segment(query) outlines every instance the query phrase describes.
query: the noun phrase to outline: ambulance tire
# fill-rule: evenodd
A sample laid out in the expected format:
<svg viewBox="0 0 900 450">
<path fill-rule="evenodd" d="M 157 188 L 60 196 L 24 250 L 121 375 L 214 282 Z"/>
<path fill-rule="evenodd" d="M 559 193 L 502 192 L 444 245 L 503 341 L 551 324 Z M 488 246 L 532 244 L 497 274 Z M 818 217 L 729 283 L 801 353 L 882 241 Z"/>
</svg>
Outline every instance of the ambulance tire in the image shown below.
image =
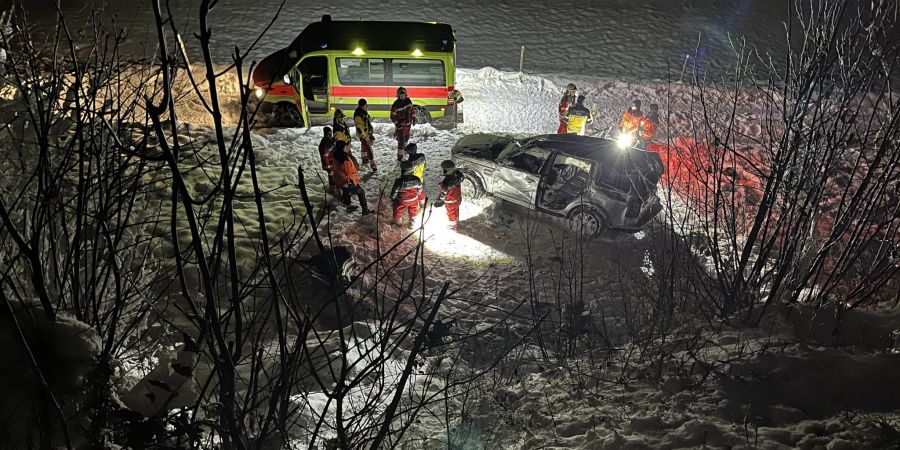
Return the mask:
<svg viewBox="0 0 900 450">
<path fill-rule="evenodd" d="M 286 102 L 277 103 L 274 109 L 274 113 L 275 121 L 278 125 L 288 127 L 300 127 L 304 126 L 302 115 L 296 105 Z"/>
<path fill-rule="evenodd" d="M 432 118 L 430 112 L 425 109 L 425 108 L 420 106 L 416 106 L 414 115 L 416 120 L 416 124 L 428 124 L 432 123 Z"/>
</svg>

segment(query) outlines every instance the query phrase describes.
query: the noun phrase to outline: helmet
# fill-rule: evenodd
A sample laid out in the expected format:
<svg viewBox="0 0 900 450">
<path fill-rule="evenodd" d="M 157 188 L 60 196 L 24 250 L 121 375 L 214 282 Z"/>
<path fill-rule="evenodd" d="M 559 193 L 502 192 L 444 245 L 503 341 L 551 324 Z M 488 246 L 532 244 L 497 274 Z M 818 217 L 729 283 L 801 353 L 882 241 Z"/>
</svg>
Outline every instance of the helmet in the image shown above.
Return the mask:
<svg viewBox="0 0 900 450">
<path fill-rule="evenodd" d="M 367 100 L 364 98 L 360 98 L 358 101 L 358 106 L 362 106 L 367 105 Z"/>
<path fill-rule="evenodd" d="M 639 99 L 635 99 L 634 101 L 633 99 L 632 105 L 638 108 L 642 107 L 641 106 L 641 102 Z"/>
<path fill-rule="evenodd" d="M 401 161 L 400 166 L 401 174 L 408 174 L 412 173 L 412 169 L 413 169 L 412 163 L 408 161 Z"/>
<path fill-rule="evenodd" d="M 341 109 L 335 109 L 334 114 L 334 118 L 336 119 L 345 117 L 345 115 Z"/>
<path fill-rule="evenodd" d="M 405 148 L 405 152 L 408 153 L 417 153 L 417 144 L 415 143 L 409 143 Z"/>
<path fill-rule="evenodd" d="M 566 87 L 566 90 L 570 91 L 574 91 L 578 89 L 574 83 L 568 83 Z"/>
<path fill-rule="evenodd" d="M 405 87 L 398 87 L 397 92 L 396 90 L 397 95 L 403 94 L 407 94 L 407 91 Z"/>
<path fill-rule="evenodd" d="M 326 125 L 323 129 L 323 135 L 328 135 L 332 133 L 332 128 L 327 126 Z"/>
<path fill-rule="evenodd" d="M 451 160 L 443 160 L 440 165 L 444 174 L 447 175 L 451 174 L 456 170 L 455 165 Z"/>
</svg>

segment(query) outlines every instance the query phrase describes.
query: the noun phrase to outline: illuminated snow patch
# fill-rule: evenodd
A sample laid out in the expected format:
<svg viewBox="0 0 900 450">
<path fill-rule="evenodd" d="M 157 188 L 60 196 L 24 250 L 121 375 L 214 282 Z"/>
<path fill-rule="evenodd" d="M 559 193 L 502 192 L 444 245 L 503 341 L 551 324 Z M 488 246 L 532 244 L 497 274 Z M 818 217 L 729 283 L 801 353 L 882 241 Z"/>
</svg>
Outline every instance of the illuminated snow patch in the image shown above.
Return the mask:
<svg viewBox="0 0 900 450">
<path fill-rule="evenodd" d="M 444 208 L 432 208 L 416 220 L 425 220 L 424 231 L 424 240 L 426 249 L 439 255 L 476 262 L 500 262 L 513 259 L 509 255 L 481 241 L 469 236 L 476 236 L 470 221 L 480 215 L 492 202 L 487 199 L 473 201 L 465 201 L 461 204 L 458 230 L 450 230 L 449 222 Z"/>
</svg>

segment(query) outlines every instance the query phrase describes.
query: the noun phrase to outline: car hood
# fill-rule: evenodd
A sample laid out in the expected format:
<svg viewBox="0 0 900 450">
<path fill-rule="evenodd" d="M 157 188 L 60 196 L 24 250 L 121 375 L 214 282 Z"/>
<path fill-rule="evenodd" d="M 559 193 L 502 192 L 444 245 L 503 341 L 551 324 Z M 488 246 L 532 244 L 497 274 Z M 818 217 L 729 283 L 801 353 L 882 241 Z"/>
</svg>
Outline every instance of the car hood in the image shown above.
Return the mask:
<svg viewBox="0 0 900 450">
<path fill-rule="evenodd" d="M 464 156 L 493 161 L 514 139 L 510 137 L 485 134 L 475 134 L 465 136 L 457 141 L 451 151 L 452 156 Z"/>
</svg>

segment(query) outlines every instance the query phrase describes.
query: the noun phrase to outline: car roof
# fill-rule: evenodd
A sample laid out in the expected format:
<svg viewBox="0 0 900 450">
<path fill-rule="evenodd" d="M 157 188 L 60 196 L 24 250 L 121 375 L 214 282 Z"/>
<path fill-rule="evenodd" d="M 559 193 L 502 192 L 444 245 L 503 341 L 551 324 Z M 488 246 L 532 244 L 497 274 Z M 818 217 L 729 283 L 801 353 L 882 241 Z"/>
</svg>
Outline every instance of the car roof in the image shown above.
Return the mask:
<svg viewBox="0 0 900 450">
<path fill-rule="evenodd" d="M 538 144 L 543 148 L 561 152 L 571 156 L 598 161 L 606 165 L 621 166 L 628 164 L 643 171 L 651 166 L 661 165 L 661 159 L 656 153 L 644 151 L 633 147 L 623 151 L 614 140 L 607 138 L 590 137 L 571 134 L 548 134 L 536 136 L 520 141 L 521 145 Z"/>
<path fill-rule="evenodd" d="M 455 41 L 452 28 L 449 24 L 421 22 L 377 21 L 340 21 L 324 20 L 309 24 L 294 40 L 289 47 L 300 55 L 319 50 L 352 50 L 359 47 L 367 51 L 411 50 L 417 48 L 424 52 L 449 52 L 453 50 Z"/>
</svg>

